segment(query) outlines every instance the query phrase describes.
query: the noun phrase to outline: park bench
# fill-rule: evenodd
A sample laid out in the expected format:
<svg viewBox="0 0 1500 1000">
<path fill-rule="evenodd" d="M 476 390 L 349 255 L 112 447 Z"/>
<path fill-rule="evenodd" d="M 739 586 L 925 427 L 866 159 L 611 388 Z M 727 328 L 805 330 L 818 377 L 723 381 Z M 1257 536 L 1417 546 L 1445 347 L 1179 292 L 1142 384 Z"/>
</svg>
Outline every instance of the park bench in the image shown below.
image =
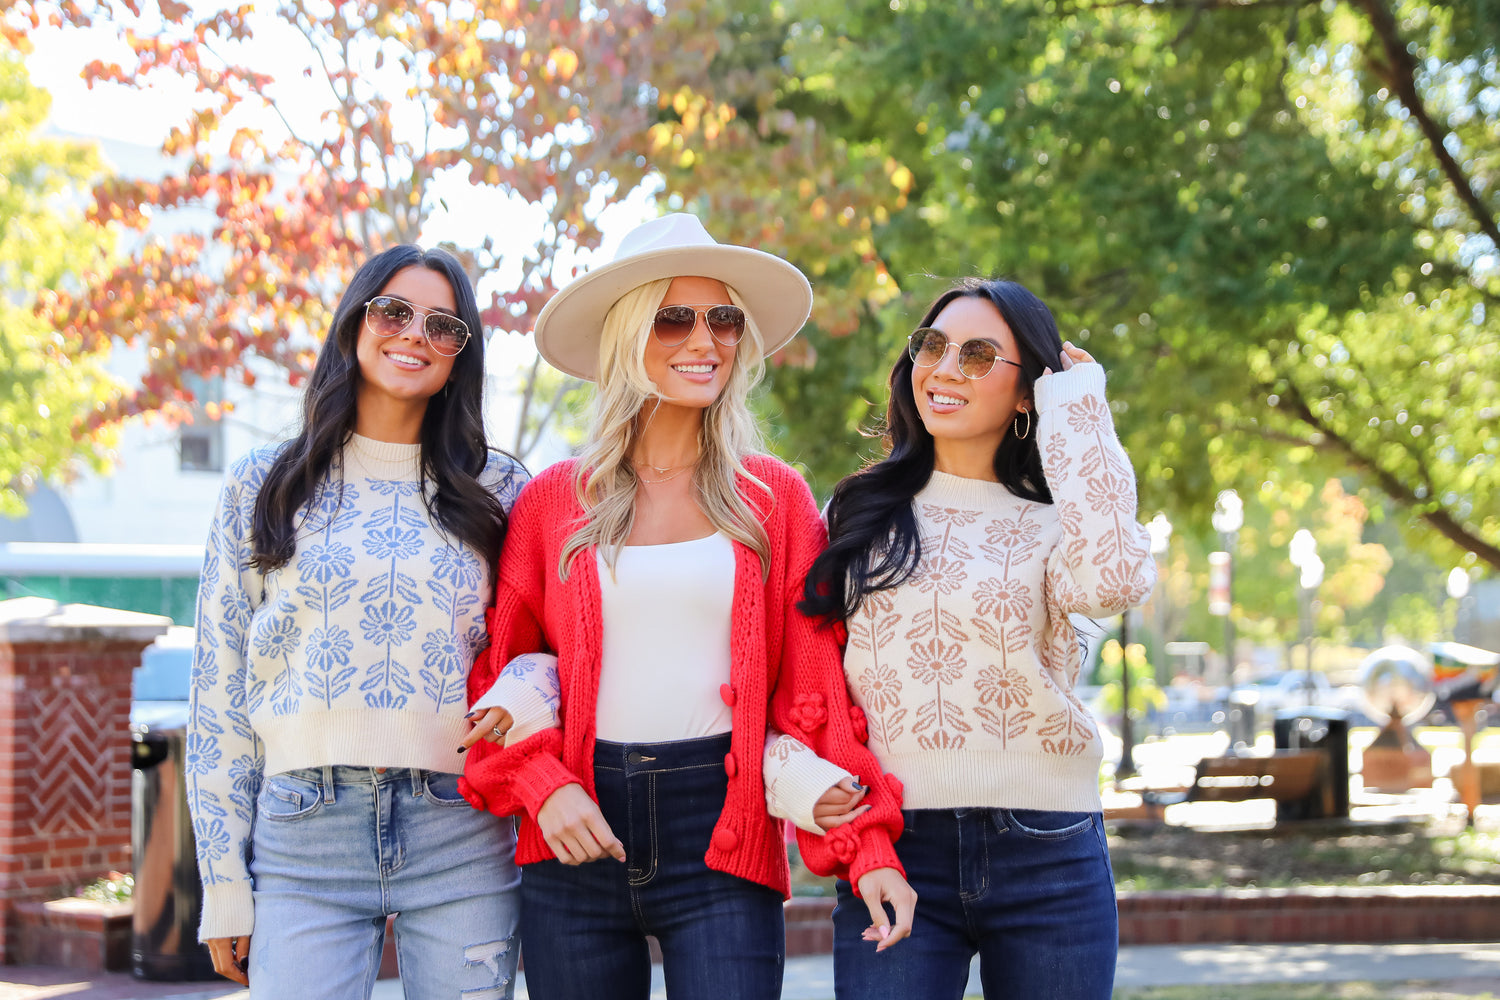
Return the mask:
<svg viewBox="0 0 1500 1000">
<path fill-rule="evenodd" d="M 1235 802 L 1266 798 L 1276 800 L 1278 820 L 1330 814 L 1332 793 L 1327 755 L 1319 750 L 1279 750 L 1270 755 L 1206 757 L 1197 762 L 1193 783 L 1184 790 L 1142 793 L 1143 803 L 1158 817 L 1165 806 L 1182 802 Z"/>
</svg>

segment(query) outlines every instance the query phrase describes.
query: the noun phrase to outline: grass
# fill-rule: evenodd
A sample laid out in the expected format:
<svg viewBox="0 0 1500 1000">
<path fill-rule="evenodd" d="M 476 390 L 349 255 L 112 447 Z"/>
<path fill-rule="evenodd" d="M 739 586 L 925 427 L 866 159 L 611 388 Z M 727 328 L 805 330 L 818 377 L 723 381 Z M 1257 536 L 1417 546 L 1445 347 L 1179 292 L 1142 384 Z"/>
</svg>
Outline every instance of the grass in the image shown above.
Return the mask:
<svg viewBox="0 0 1500 1000">
<path fill-rule="evenodd" d="M 1181 827 L 1122 827 L 1110 837 L 1110 849 L 1118 886 L 1123 889 L 1399 885 L 1500 884 L 1500 832 L 1436 831 L 1406 823 L 1354 829 L 1340 825 L 1284 826 L 1271 830 L 1204 833 Z"/>
</svg>

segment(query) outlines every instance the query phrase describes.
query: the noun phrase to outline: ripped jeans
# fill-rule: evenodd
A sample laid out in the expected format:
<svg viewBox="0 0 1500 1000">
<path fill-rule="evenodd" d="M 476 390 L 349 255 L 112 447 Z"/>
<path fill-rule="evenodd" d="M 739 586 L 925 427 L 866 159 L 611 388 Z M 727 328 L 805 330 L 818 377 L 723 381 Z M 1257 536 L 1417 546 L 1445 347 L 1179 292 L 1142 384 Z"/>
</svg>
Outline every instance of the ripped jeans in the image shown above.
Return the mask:
<svg viewBox="0 0 1500 1000">
<path fill-rule="evenodd" d="M 513 821 L 475 810 L 456 791 L 458 775 L 412 769 L 333 766 L 295 770 L 266 778 L 257 801 L 251 864 L 255 913 L 249 974 L 252 1000 L 368 1000 L 379 970 L 387 915 L 395 914 L 395 944 L 406 1000 L 512 1000 L 518 956 L 519 874 L 515 862 Z"/>
</svg>

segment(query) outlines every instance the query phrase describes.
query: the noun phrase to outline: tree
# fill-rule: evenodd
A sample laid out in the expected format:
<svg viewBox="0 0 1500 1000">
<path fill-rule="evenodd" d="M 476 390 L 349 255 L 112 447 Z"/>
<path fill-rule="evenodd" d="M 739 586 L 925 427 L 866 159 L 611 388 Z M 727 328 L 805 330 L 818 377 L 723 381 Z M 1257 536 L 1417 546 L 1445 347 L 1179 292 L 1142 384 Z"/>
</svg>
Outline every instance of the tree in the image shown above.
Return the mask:
<svg viewBox="0 0 1500 1000">
<path fill-rule="evenodd" d="M 101 270 L 78 292 L 48 298 L 43 314 L 57 327 L 89 344 L 144 341 L 150 363 L 142 384 L 94 416 L 99 425 L 139 411 L 179 411 L 194 400 L 182 377 L 193 371 L 252 383 L 267 364 L 287 371 L 295 384 L 308 370 L 335 299 L 361 258 L 392 243 L 416 241 L 435 214 L 446 211 L 443 191 L 484 191 L 495 202 L 538 208 L 541 219 L 521 243 L 488 235 L 458 249 L 476 280 L 509 263 L 520 277 L 491 299 L 484 318 L 492 330 L 521 334 L 564 275 L 553 271 L 560 250 L 586 256 L 599 243 L 598 215 L 647 177 L 648 136 L 661 115 L 649 74 L 660 70 L 688 80 L 699 60 L 688 14 L 658 17 L 645 1 L 582 5 L 564 0 L 491 0 L 462 4 L 338 3 L 327 5 L 285 0 L 268 13 L 249 3 L 217 10 L 165 0 L 145 12 L 132 0 L 47 3 L 0 2 L 13 37 L 44 25 L 113 24 L 130 49 L 130 62 L 88 66 L 90 84 L 144 88 L 161 79 L 185 79 L 195 86 L 199 105 L 162 145 L 178 169 L 159 181 L 113 180 L 97 188 L 91 217 L 98 225 L 119 224 L 141 233 L 139 249 L 116 268 Z M 508 446 L 523 455 L 576 381 L 542 378 L 539 362 L 522 382 L 519 438 Z M 202 206 L 214 213 L 209 231 L 168 234 L 149 228 L 160 212 Z M 290 79 L 260 70 L 267 44 L 301 55 L 306 68 Z"/>
<path fill-rule="evenodd" d="M 792 119 L 905 181 L 903 203 L 872 214 L 873 261 L 867 268 L 896 282 L 878 322 L 900 331 L 941 286 L 926 275 L 1005 274 L 1024 280 L 1052 305 L 1064 330 L 1109 366 L 1119 427 L 1139 471 L 1146 508 L 1165 506 L 1202 529 L 1218 488 L 1356 472 L 1423 528 L 1427 547 L 1448 562 L 1460 551 L 1500 568 L 1500 448 L 1494 404 L 1500 384 L 1500 328 L 1492 314 L 1500 288 L 1496 243 L 1500 122 L 1492 96 L 1499 69 L 1500 7 L 1485 3 L 1139 0 L 950 3 L 937 0 L 793 0 L 757 16 L 743 3 L 723 16 L 721 31 L 762 52 L 781 77 L 764 85 L 761 120 Z M 859 409 L 847 398 L 825 403 L 833 414 Z"/>
<path fill-rule="evenodd" d="M 67 479 L 81 465 L 101 466 L 111 440 L 107 434 L 74 436 L 73 416 L 91 411 L 112 386 L 96 356 L 62 334 L 53 331 L 32 312 L 37 296 L 64 286 L 78 266 L 101 256 L 100 236 L 85 224 L 78 203 L 80 191 L 102 170 L 91 148 L 39 135 L 47 115 L 49 97 L 31 84 L 17 52 L 0 55 L 0 202 L 0 427 L 0 516 L 19 516 L 25 512 L 25 498 L 41 481 Z"/>
</svg>

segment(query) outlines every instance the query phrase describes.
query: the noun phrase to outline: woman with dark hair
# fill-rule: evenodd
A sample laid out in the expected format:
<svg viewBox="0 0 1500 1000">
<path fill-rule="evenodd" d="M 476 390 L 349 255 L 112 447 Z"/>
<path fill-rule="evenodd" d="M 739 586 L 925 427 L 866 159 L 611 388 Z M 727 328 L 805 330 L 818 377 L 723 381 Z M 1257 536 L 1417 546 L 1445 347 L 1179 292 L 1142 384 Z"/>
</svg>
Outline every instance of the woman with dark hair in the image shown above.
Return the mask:
<svg viewBox="0 0 1500 1000">
<path fill-rule="evenodd" d="M 802 610 L 846 627 L 845 675 L 878 762 L 904 789 L 904 833 L 895 847 L 918 899 L 910 940 L 897 950 L 868 951 L 865 908 L 841 882 L 835 916 L 836 991 L 841 998 L 961 997 L 977 951 L 986 998 L 1108 998 L 1111 992 L 1117 944 L 1116 910 L 1097 787 L 1102 744 L 1093 720 L 1074 694 L 1083 652 L 1069 615 L 1112 616 L 1147 598 L 1155 578 L 1146 532 L 1136 522 L 1134 473 L 1114 434 L 1101 368 L 1084 350 L 1061 342 L 1052 315 L 1036 296 L 1011 281 L 968 281 L 945 293 L 930 308 L 891 372 L 886 458 L 838 484 L 827 511 L 831 542 L 807 575 Z"/>
<path fill-rule="evenodd" d="M 485 640 L 485 613 L 509 508 L 526 477 L 518 462 L 487 447 L 482 421 L 483 341 L 474 290 L 457 260 L 446 252 L 402 244 L 374 256 L 358 270 L 340 301 L 304 395 L 302 431 L 288 443 L 254 450 L 229 471 L 208 541 L 200 589 L 185 772 L 205 901 L 200 929 L 219 973 L 250 986 L 252 998 L 368 998 L 379 968 L 386 917 L 395 913 L 396 945 L 406 997 L 511 996 L 517 959 L 518 876 L 510 823 L 470 808 L 458 792 L 454 748 L 468 735 L 466 673 Z"/>
</svg>

